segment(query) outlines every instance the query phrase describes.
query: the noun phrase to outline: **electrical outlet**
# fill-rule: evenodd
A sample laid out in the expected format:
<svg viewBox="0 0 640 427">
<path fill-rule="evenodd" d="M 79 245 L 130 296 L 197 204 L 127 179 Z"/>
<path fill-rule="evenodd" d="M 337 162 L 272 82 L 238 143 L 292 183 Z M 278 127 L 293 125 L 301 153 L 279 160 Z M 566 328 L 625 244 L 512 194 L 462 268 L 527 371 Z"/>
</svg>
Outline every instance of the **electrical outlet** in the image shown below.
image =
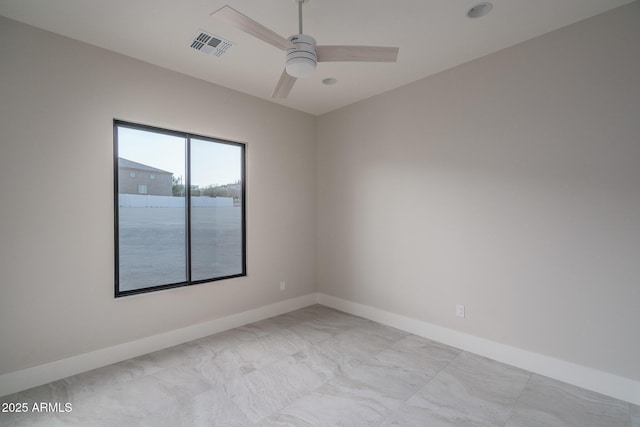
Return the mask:
<svg viewBox="0 0 640 427">
<path fill-rule="evenodd" d="M 465 306 L 460 304 L 457 304 L 456 307 L 456 316 L 462 318 L 466 317 L 465 316 Z"/>
<path fill-rule="evenodd" d="M 285 281 L 281 281 L 280 284 L 280 290 L 283 291 L 286 289 L 286 283 Z"/>
</svg>

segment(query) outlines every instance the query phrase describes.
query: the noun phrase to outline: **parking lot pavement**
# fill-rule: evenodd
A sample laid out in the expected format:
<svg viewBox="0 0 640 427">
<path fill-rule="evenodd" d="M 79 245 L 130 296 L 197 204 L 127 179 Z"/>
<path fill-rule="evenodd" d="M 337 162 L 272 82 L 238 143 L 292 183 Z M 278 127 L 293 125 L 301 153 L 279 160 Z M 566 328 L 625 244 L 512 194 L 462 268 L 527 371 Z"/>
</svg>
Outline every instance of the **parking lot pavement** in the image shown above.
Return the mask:
<svg viewBox="0 0 640 427">
<path fill-rule="evenodd" d="M 181 208 L 131 208 L 119 207 L 119 216 L 120 291 L 186 281 L 186 251 L 185 210 Z M 241 207 L 203 207 L 192 209 L 192 280 L 198 280 L 242 273 Z"/>
</svg>

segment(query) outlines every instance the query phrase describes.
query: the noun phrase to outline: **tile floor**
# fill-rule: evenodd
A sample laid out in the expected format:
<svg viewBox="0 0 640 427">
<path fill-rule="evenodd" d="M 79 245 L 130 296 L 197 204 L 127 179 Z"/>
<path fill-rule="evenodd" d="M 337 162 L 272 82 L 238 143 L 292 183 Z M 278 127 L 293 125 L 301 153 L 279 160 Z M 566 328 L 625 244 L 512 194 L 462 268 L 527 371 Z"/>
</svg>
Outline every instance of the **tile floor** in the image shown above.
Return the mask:
<svg viewBox="0 0 640 427">
<path fill-rule="evenodd" d="M 20 393 L 0 398 L 0 402 L 26 402 L 30 407 L 36 402 L 71 403 L 72 412 L 14 414 L 0 413 L 0 426 L 303 426 L 400 426 L 601 427 L 640 427 L 640 407 L 572 386 L 319 305 L 303 309 L 58 381 Z"/>
</svg>

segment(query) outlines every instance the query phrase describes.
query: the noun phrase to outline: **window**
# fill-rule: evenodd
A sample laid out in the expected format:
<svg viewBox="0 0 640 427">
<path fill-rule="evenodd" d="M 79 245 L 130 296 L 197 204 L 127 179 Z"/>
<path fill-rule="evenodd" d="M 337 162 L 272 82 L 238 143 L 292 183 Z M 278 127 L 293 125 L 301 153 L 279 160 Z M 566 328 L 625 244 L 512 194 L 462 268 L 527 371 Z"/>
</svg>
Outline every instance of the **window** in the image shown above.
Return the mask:
<svg viewBox="0 0 640 427">
<path fill-rule="evenodd" d="M 130 171 L 129 173 L 129 177 L 134 178 L 136 177 L 136 175 L 135 171 Z"/>
<path fill-rule="evenodd" d="M 242 276 L 246 276 L 245 195 L 245 144 L 129 123 L 114 120 L 115 293 L 116 297 Z M 137 171 L 138 180 L 129 180 L 131 168 Z M 155 180 L 151 185 L 146 179 Z"/>
</svg>

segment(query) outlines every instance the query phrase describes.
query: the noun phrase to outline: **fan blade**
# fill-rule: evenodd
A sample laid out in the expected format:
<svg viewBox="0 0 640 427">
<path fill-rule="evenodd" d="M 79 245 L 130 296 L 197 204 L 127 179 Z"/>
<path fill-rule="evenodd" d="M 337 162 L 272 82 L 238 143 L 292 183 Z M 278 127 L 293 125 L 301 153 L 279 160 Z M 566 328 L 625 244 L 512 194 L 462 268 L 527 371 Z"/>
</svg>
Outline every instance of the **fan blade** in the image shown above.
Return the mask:
<svg viewBox="0 0 640 427">
<path fill-rule="evenodd" d="M 290 41 L 257 22 L 248 17 L 227 5 L 210 14 L 210 15 L 219 20 L 237 28 L 255 37 L 280 49 L 285 50 L 294 46 Z"/>
<path fill-rule="evenodd" d="M 317 46 L 316 50 L 318 62 L 336 62 L 340 61 L 349 62 L 396 62 L 399 48 L 395 47 L 350 46 Z"/>
<path fill-rule="evenodd" d="M 290 76 L 284 69 L 282 74 L 274 91 L 271 98 L 278 98 L 282 99 L 287 98 L 289 93 L 297 79 L 297 78 Z"/>
</svg>

